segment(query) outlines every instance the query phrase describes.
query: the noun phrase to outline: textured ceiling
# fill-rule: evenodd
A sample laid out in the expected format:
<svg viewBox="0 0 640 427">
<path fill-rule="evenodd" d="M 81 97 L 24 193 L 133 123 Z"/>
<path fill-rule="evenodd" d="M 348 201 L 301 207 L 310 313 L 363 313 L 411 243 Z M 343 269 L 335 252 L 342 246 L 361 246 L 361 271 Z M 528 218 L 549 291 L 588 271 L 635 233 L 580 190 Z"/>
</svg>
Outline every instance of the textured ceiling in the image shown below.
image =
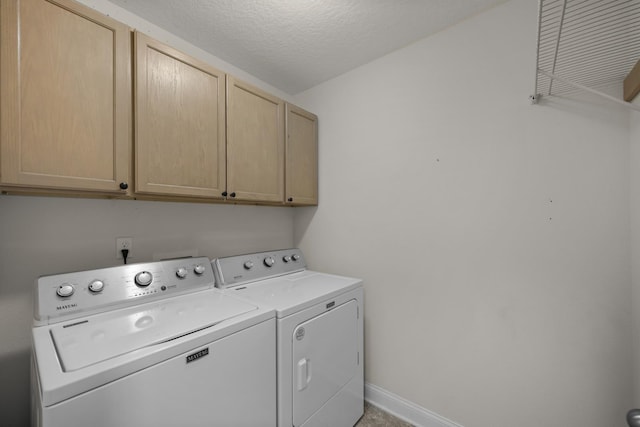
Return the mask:
<svg viewBox="0 0 640 427">
<path fill-rule="evenodd" d="M 109 0 L 114 3 L 155 24 L 289 94 L 295 94 L 450 26 L 506 0 Z"/>
</svg>

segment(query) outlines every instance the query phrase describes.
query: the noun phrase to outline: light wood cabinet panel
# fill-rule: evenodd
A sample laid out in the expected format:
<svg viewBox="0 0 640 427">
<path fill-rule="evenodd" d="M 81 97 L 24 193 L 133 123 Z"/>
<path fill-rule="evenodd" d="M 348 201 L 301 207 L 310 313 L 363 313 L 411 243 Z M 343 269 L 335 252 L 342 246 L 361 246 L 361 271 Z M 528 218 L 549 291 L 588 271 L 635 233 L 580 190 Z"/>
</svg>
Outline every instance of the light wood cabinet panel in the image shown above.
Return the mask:
<svg viewBox="0 0 640 427">
<path fill-rule="evenodd" d="M 163 195 L 222 198 L 225 187 L 225 74 L 205 63 L 178 51 L 137 31 L 135 36 L 136 78 L 135 92 L 136 124 L 135 156 L 136 192 Z"/>
<path fill-rule="evenodd" d="M 128 27 L 75 2 L 64 0 L 1 0 L 0 5 L 0 184 L 11 186 L 121 193 L 120 184 L 130 181 L 131 137 L 131 41 Z"/>
<path fill-rule="evenodd" d="M 282 203 L 284 198 L 284 102 L 278 98 L 227 75 L 227 191 L 231 200 L 274 202 Z"/>
<path fill-rule="evenodd" d="M 317 116 L 294 105 L 286 104 L 286 164 L 285 173 L 286 177 L 285 192 L 286 203 L 292 205 L 318 205 L 318 137 Z"/>
</svg>

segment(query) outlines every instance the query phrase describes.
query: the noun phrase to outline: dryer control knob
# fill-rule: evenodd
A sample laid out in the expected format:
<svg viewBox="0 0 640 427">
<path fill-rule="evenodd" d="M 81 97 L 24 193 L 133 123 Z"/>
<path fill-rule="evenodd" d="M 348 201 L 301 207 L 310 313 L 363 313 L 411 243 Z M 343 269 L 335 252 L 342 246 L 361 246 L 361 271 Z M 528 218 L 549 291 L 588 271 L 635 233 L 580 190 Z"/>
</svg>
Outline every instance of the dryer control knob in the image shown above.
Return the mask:
<svg viewBox="0 0 640 427">
<path fill-rule="evenodd" d="M 286 256 L 282 256 L 284 257 L 282 258 L 285 263 L 287 263 L 291 261 L 291 256 L 287 255 L 284 255 Z"/>
<path fill-rule="evenodd" d="M 153 279 L 153 277 L 151 273 L 147 271 L 143 271 L 138 273 L 137 273 L 135 277 L 135 282 L 138 286 L 145 287 L 151 284 Z"/>
<path fill-rule="evenodd" d="M 184 279 L 187 275 L 188 273 L 186 268 L 182 267 L 180 267 L 176 272 L 176 276 L 181 279 Z"/>
<path fill-rule="evenodd" d="M 58 287 L 57 291 L 56 291 L 58 296 L 63 297 L 67 297 L 71 296 L 74 292 L 74 287 L 68 283 L 64 283 Z"/>
<path fill-rule="evenodd" d="M 264 264 L 268 267 L 272 267 L 275 263 L 275 261 L 273 257 L 269 256 L 264 259 Z"/>
<path fill-rule="evenodd" d="M 293 254 L 292 257 L 293 261 L 298 261 L 300 259 L 300 255 L 298 254 Z"/>
<path fill-rule="evenodd" d="M 100 280 L 94 280 L 88 285 L 88 289 L 93 293 L 97 293 L 101 292 L 104 288 L 104 282 Z"/>
<path fill-rule="evenodd" d="M 251 261 L 246 261 L 243 265 L 245 269 L 250 270 L 254 265 L 255 264 Z"/>
<path fill-rule="evenodd" d="M 204 273 L 205 271 L 205 266 L 201 265 L 203 264 L 199 264 L 194 267 L 194 273 L 198 275 L 200 275 Z"/>
</svg>

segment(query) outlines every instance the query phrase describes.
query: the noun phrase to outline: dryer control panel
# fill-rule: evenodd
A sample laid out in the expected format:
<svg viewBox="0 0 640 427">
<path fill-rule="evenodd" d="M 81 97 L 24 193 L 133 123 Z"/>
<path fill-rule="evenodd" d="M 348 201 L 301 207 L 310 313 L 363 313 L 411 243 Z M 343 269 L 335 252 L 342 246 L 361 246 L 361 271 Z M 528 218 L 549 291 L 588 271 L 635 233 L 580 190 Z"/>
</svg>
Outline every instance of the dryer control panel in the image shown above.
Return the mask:
<svg viewBox="0 0 640 427">
<path fill-rule="evenodd" d="M 212 263 L 215 271 L 216 283 L 216 287 L 223 288 L 239 286 L 243 284 L 251 282 L 294 272 L 305 270 L 307 266 L 302 253 L 300 249 L 294 248 L 265 252 L 261 252 L 215 259 Z"/>
<path fill-rule="evenodd" d="M 101 269 L 60 274 L 40 277 L 36 282 L 36 302 L 34 315 L 36 324 L 44 324 L 67 320 L 84 315 L 105 311 L 116 306 L 127 306 L 165 297 L 212 288 L 215 280 L 209 259 L 205 257 L 177 259 L 146 263 L 131 264 Z"/>
</svg>

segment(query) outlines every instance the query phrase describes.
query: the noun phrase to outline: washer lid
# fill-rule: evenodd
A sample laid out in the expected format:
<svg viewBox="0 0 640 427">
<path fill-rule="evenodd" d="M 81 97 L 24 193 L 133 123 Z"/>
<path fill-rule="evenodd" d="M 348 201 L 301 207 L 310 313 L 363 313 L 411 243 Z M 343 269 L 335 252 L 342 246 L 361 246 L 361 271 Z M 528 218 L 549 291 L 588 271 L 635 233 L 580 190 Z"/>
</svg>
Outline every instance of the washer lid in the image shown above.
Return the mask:
<svg viewBox="0 0 640 427">
<path fill-rule="evenodd" d="M 309 270 L 288 274 L 274 278 L 253 282 L 245 285 L 227 289 L 231 294 L 251 300 L 261 306 L 267 306 L 275 309 L 278 318 L 282 318 L 353 289 L 362 286 L 362 281 L 359 279 L 317 272 Z"/>
<path fill-rule="evenodd" d="M 101 314 L 63 324 L 58 324 L 51 327 L 51 334 L 62 368 L 66 372 L 78 370 L 105 360 L 143 348 L 166 342 L 215 325 L 226 320 L 259 309 L 255 305 L 229 297 L 216 290 L 208 290 L 143 305 Z"/>
</svg>

